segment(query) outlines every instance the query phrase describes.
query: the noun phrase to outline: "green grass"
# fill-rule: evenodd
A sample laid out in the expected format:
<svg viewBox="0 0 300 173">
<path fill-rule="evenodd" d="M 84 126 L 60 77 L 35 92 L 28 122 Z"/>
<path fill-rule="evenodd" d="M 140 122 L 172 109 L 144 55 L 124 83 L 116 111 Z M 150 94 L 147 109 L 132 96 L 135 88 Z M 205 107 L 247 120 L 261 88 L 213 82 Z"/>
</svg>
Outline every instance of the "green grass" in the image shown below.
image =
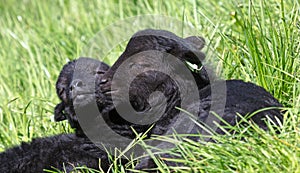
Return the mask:
<svg viewBox="0 0 300 173">
<path fill-rule="evenodd" d="M 59 101 L 55 92 L 55 82 L 61 68 L 67 61 L 78 58 L 83 48 L 96 33 L 113 23 L 134 16 L 146 14 L 159 14 L 173 17 L 183 22 L 187 22 L 195 28 L 196 33 L 206 38 L 208 44 L 206 50 L 208 62 L 212 62 L 218 74 L 227 79 L 242 79 L 246 81 L 251 81 L 265 88 L 277 98 L 288 110 L 285 116 L 286 120 L 282 127 L 281 133 L 264 132 L 254 127 L 246 131 L 242 127 L 238 136 L 215 136 L 220 143 L 201 145 L 177 136 L 174 143 L 178 144 L 175 150 L 183 159 L 178 161 L 186 163 L 187 167 L 173 169 L 179 172 L 300 172 L 299 119 L 300 109 L 300 3 L 296 0 L 259 0 L 219 1 L 215 0 L 207 1 L 149 1 L 141 0 L 129 1 L 125 0 L 105 1 L 65 1 L 61 0 L 51 1 L 8 1 L 0 0 L 0 96 L 0 152 L 23 141 L 29 141 L 33 138 L 68 132 L 72 131 L 66 122 L 55 123 L 53 119 L 53 108 Z M 116 57 L 123 49 L 111 52 L 111 57 Z M 159 169 L 164 170 L 171 169 L 162 164 Z M 113 60 L 107 59 L 108 64 Z M 120 32 L 125 32 L 120 27 Z M 119 168 L 114 169 L 118 173 Z"/>
</svg>

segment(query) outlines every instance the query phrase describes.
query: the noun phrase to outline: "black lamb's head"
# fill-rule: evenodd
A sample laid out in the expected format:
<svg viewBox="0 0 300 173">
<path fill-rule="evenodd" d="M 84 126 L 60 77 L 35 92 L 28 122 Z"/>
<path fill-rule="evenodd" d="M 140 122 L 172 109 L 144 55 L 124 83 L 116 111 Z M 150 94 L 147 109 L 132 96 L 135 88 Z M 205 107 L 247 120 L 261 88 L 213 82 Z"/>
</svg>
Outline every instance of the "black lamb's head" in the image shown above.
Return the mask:
<svg viewBox="0 0 300 173">
<path fill-rule="evenodd" d="M 144 30 L 138 32 L 130 39 L 124 52 L 111 68 L 100 77 L 96 77 L 96 96 L 97 104 L 101 113 L 109 119 L 113 123 L 127 125 L 142 130 L 137 132 L 145 131 L 151 124 L 156 124 L 151 133 L 162 134 L 168 128 L 167 126 L 179 111 L 174 107 L 179 107 L 182 101 L 182 97 L 187 93 L 194 93 L 198 96 L 198 89 L 203 87 L 209 84 L 208 76 L 204 68 L 199 72 L 192 72 L 185 63 L 188 62 L 195 64 L 200 65 L 205 56 L 200 50 L 204 47 L 204 38 L 194 36 L 186 38 L 181 38 L 170 32 L 161 30 Z M 191 86 L 197 86 L 193 89 Z M 187 75 L 190 74 L 192 78 Z"/>
<path fill-rule="evenodd" d="M 79 59 L 71 61 L 64 65 L 60 73 L 56 83 L 56 90 L 57 94 L 61 101 L 55 108 L 55 113 L 54 117 L 56 121 L 61 121 L 67 118 L 72 128 L 77 128 L 80 132 L 80 126 L 78 122 L 75 110 L 85 106 L 95 99 L 95 94 L 94 96 L 95 90 L 95 76 L 97 73 L 98 77 L 110 68 L 108 65 L 100 61 L 90 58 L 79 58 Z"/>
</svg>

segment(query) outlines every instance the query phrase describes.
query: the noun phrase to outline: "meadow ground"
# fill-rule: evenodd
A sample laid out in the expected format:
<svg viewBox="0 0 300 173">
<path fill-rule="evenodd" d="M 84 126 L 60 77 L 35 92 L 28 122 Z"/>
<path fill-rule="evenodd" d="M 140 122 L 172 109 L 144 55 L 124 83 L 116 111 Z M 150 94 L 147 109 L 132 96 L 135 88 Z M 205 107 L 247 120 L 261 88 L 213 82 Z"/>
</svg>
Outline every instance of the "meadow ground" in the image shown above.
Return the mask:
<svg viewBox="0 0 300 173">
<path fill-rule="evenodd" d="M 81 54 L 83 48 L 95 34 L 115 22 L 132 17 L 152 14 L 172 17 L 186 23 L 195 28 L 196 33 L 206 38 L 208 44 L 206 49 L 207 59 L 211 59 L 216 72 L 225 79 L 241 79 L 255 83 L 265 88 L 277 98 L 286 108 L 285 121 L 279 133 L 261 131 L 253 126 L 251 131 L 233 126 L 240 133 L 235 136 L 215 136 L 221 144 L 214 143 L 203 145 L 192 142 L 179 137 L 174 139 L 174 143 L 178 144 L 175 150 L 180 153 L 182 159 L 176 161 L 186 163 L 187 167 L 173 168 L 179 172 L 300 172 L 300 139 L 299 135 L 300 91 L 300 3 L 296 0 L 262 0 L 220 1 L 214 0 L 203 2 L 194 0 L 186 1 L 153 1 L 139 0 L 129 1 L 125 0 L 105 1 L 66 1 L 60 0 L 50 1 L 26 0 L 18 1 L 14 0 L 10 1 L 0 0 L 0 131 L 0 151 L 36 137 L 43 137 L 72 131 L 66 122 L 55 123 L 53 119 L 53 108 L 59 102 L 55 90 L 55 82 L 61 68 L 67 61 L 78 58 Z M 106 60 L 111 65 L 125 46 L 112 50 Z M 160 171 L 171 171 L 167 167 L 158 161 Z M 114 167 L 114 172 L 124 171 L 123 168 Z M 121 27 L 119 32 L 125 32 Z"/>
</svg>

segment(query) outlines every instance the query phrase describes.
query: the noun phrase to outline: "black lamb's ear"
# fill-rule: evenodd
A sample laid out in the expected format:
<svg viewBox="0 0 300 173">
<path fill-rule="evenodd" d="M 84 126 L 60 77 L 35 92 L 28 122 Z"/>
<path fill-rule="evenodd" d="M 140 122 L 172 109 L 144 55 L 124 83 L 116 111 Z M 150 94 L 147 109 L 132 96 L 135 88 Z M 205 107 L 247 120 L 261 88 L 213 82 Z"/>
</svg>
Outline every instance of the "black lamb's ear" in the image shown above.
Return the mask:
<svg viewBox="0 0 300 173">
<path fill-rule="evenodd" d="M 65 106 L 63 102 L 62 102 L 58 104 L 57 104 L 54 110 L 54 118 L 56 122 L 62 121 L 67 119 L 66 116 L 63 111 L 65 108 Z"/>
<path fill-rule="evenodd" d="M 201 50 L 205 45 L 205 39 L 203 37 L 197 36 L 191 36 L 184 39 L 184 40 L 188 42 L 188 44 L 189 44 L 193 47 L 198 50 Z"/>
<path fill-rule="evenodd" d="M 182 55 L 183 60 L 187 61 L 193 64 L 197 64 L 198 65 L 203 63 L 201 63 L 205 58 L 205 54 L 200 50 L 205 46 L 205 42 L 204 38 L 196 36 L 189 36 L 191 37 L 184 38 L 183 41 L 184 48 L 182 49 L 181 47 Z"/>
</svg>

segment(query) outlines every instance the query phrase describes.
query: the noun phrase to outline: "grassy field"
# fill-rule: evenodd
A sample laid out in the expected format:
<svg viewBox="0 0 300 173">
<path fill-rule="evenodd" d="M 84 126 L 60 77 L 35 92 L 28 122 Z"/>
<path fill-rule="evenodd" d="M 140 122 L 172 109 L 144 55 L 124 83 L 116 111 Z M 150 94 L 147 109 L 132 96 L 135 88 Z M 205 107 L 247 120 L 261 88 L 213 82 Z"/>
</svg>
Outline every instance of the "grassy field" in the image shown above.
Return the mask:
<svg viewBox="0 0 300 173">
<path fill-rule="evenodd" d="M 180 153 L 183 159 L 177 161 L 186 163 L 187 167 L 173 168 L 179 172 L 300 172 L 300 139 L 299 134 L 300 92 L 300 3 L 296 0 L 242 0 L 236 1 L 232 0 L 222 1 L 215 0 L 207 1 L 148 1 L 144 0 L 84 1 L 68 1 L 58 0 L 52 1 L 24 0 L 20 1 L 14 0 L 8 1 L 0 0 L 0 96 L 0 151 L 36 137 L 43 137 L 72 131 L 66 122 L 55 123 L 53 119 L 53 108 L 59 102 L 55 90 L 55 82 L 61 68 L 67 61 L 78 58 L 84 48 L 95 34 L 115 22 L 139 15 L 154 14 L 173 17 L 194 27 L 196 33 L 206 38 L 208 44 L 206 50 L 207 58 L 212 60 L 215 65 L 215 71 L 225 79 L 241 79 L 255 83 L 265 88 L 277 98 L 286 107 L 285 122 L 282 126 L 280 134 L 272 132 L 264 132 L 254 127 L 248 131 L 236 129 L 242 133 L 236 136 L 216 136 L 217 140 L 223 144 L 212 144 L 202 145 L 179 138 L 173 142 L 179 145 L 175 150 Z M 111 57 L 116 57 L 121 53 L 121 49 L 111 52 Z M 171 170 L 161 163 L 159 170 L 167 172 Z M 106 59 L 109 64 L 114 62 L 110 59 Z M 116 172 L 123 170 L 115 168 Z M 120 27 L 120 32 L 125 32 Z"/>
</svg>

